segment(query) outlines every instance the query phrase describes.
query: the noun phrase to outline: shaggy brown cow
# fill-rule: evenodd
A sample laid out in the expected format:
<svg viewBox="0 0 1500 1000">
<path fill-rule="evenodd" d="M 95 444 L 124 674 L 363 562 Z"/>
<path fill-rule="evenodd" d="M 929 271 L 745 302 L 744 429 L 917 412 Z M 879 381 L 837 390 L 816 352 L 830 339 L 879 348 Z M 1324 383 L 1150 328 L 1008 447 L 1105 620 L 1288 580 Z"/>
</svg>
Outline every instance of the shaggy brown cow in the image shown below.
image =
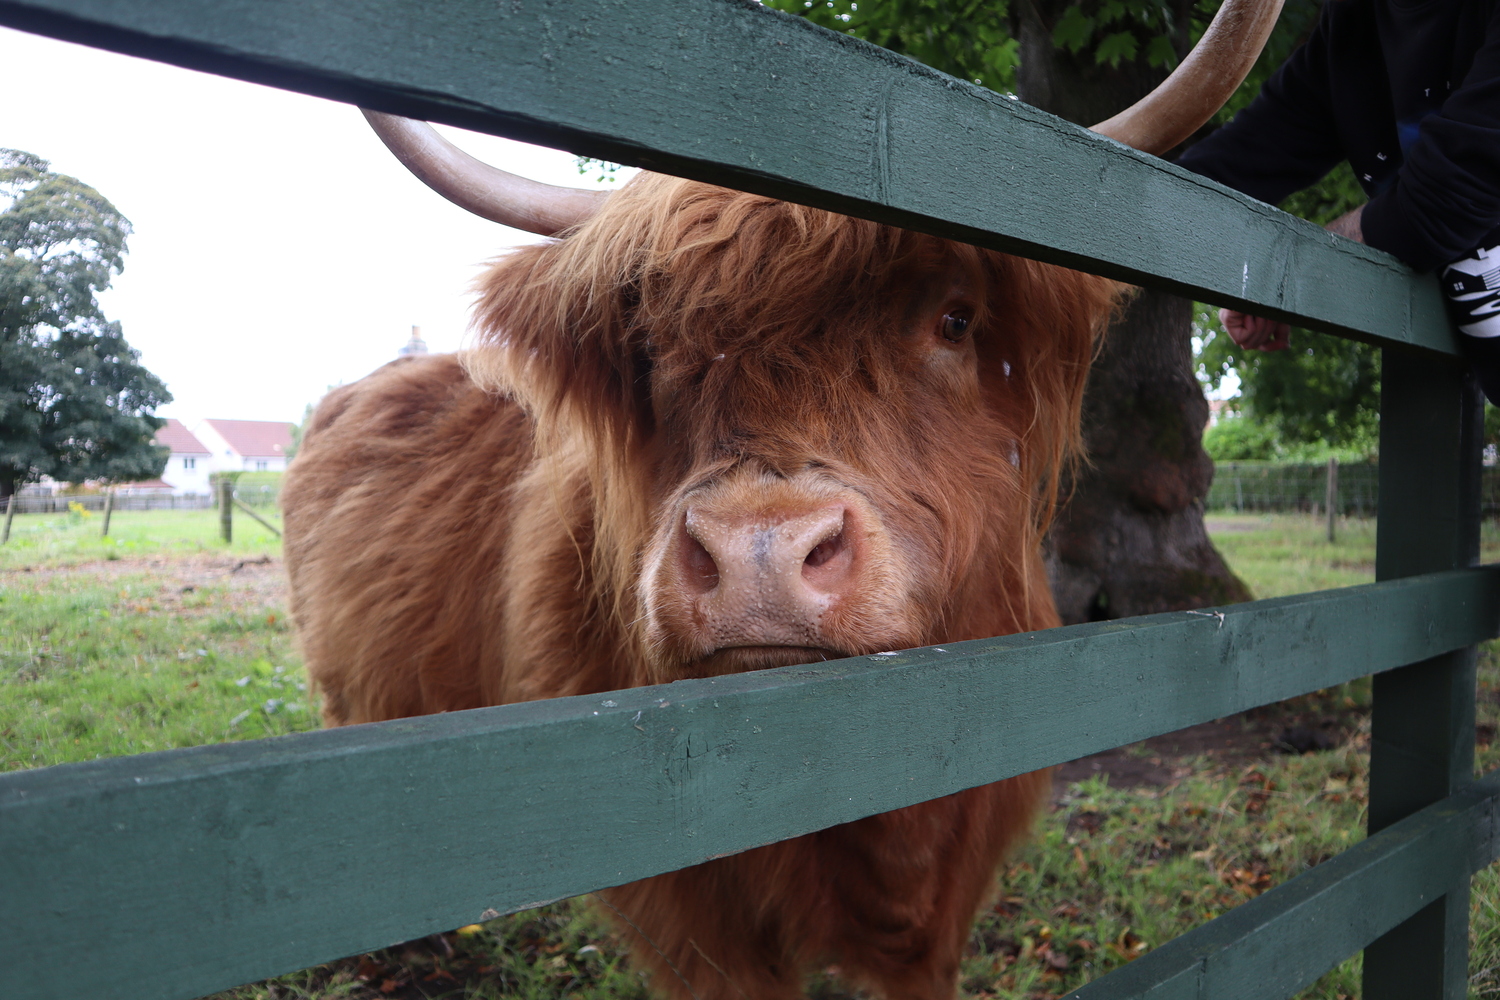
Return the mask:
<svg viewBox="0 0 1500 1000">
<path fill-rule="evenodd" d="M 321 402 L 283 491 L 292 606 L 308 668 L 331 726 L 596 691 L 1056 626 L 1039 550 L 1062 468 L 1077 449 L 1079 405 L 1091 352 L 1122 288 L 1104 279 L 784 202 L 646 173 L 600 204 L 566 238 L 513 251 L 482 278 L 474 347 L 464 356 L 400 360 Z M 707 1000 L 770 1000 L 798 995 L 809 968 L 836 961 L 851 982 L 889 998 L 951 997 L 968 928 L 1004 851 L 1024 833 L 1050 782 L 1040 771 L 603 892 L 660 991 Z"/>
<path fill-rule="evenodd" d="M 1039 550 L 1059 467 L 1076 445 L 1079 403 L 1092 349 L 1120 287 L 1107 280 L 779 201 L 656 175 L 640 175 L 570 239 L 516 250 L 489 270 L 478 309 L 481 342 L 466 356 L 400 360 L 321 402 L 285 485 L 286 554 L 301 645 L 331 726 L 573 694 L 1057 626 Z M 951 994 L 965 932 L 1003 851 L 1025 831 L 1049 781 L 1042 771 L 607 892 L 605 897 L 658 945 L 700 998 L 794 995 L 811 963 L 831 961 L 889 997 Z M 654 984 L 673 992 L 676 974 L 657 967 Z M 634 953 L 658 967 L 652 947 Z"/>
</svg>

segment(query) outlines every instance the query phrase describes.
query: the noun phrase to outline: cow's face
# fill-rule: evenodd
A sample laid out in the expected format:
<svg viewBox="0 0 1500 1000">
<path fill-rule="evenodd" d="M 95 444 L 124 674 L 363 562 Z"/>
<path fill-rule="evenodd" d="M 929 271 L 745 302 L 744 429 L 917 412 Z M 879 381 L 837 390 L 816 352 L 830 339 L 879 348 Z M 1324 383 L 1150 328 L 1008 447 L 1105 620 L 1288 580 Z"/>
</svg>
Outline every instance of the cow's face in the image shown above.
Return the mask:
<svg viewBox="0 0 1500 1000">
<path fill-rule="evenodd" d="M 1115 291 L 1108 282 L 874 224 L 692 183 L 652 177 L 636 181 L 570 240 L 507 258 L 492 274 L 481 309 L 502 378 L 536 414 L 546 446 L 590 453 L 605 567 L 655 680 L 721 673 L 902 647 L 1039 625 L 1038 529 L 1053 473 L 1076 436 L 1077 405 L 1094 336 Z M 485 353 L 472 366 L 484 377 Z"/>
</svg>

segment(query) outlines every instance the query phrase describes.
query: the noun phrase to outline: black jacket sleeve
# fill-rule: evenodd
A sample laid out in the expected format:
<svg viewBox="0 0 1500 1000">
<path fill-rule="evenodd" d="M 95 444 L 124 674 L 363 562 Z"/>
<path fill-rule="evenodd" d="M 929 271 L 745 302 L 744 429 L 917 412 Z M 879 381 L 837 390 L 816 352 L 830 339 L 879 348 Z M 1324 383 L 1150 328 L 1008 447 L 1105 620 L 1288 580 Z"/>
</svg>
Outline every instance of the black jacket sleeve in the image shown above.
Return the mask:
<svg viewBox="0 0 1500 1000">
<path fill-rule="evenodd" d="M 1422 120 L 1417 139 L 1408 149 L 1394 184 L 1372 198 L 1361 217 L 1366 243 L 1391 253 L 1418 270 L 1428 270 L 1465 255 L 1500 223 L 1500 8 L 1497 4 L 1486 25 L 1484 42 L 1459 87 L 1445 100 L 1440 110 Z"/>
<path fill-rule="evenodd" d="M 1329 83 L 1328 8 L 1335 5 L 1328 4 L 1308 40 L 1271 76 L 1253 102 L 1222 127 L 1188 149 L 1177 161 L 1181 166 L 1273 205 L 1319 179 L 1346 157 L 1336 126 Z"/>
</svg>

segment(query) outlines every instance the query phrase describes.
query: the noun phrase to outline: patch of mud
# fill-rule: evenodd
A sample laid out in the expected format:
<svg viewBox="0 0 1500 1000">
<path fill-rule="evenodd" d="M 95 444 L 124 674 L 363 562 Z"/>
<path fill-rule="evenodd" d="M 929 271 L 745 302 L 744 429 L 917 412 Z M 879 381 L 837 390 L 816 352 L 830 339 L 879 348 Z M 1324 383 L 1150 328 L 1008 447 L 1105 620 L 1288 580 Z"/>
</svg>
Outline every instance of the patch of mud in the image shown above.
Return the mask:
<svg viewBox="0 0 1500 1000">
<path fill-rule="evenodd" d="M 1301 698 L 1290 702 L 1266 706 L 1067 762 L 1057 767 L 1054 773 L 1054 796 L 1060 796 L 1069 784 L 1106 774 L 1112 788 L 1162 787 L 1174 784 L 1200 768 L 1204 759 L 1219 767 L 1233 767 L 1278 754 L 1298 754 L 1330 750 L 1358 732 L 1365 710 L 1351 707 L 1332 713 Z"/>
<path fill-rule="evenodd" d="M 16 585 L 40 586 L 75 579 L 107 582 L 124 578 L 146 576 L 156 580 L 162 597 L 186 596 L 210 587 L 224 588 L 243 601 L 279 606 L 285 603 L 285 576 L 281 560 L 266 556 L 243 556 L 203 553 L 165 557 L 123 557 L 117 560 L 100 560 L 61 566 L 24 566 L 0 571 L 0 586 L 7 580 Z"/>
</svg>

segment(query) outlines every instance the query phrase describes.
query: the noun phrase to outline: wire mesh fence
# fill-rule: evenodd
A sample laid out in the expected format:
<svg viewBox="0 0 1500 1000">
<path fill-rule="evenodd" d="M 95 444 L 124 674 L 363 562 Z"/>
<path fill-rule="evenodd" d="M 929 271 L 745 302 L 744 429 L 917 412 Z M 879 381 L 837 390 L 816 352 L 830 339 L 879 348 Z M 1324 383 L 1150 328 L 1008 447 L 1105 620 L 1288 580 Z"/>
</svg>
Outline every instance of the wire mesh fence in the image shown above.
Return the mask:
<svg viewBox="0 0 1500 1000">
<path fill-rule="evenodd" d="M 99 513 L 105 508 L 106 495 L 102 492 L 75 494 L 62 493 L 56 494 L 23 491 L 8 498 L 0 498 L 0 514 L 4 514 L 13 503 L 15 514 L 67 513 L 74 508 Z M 113 511 L 198 510 L 216 508 L 217 502 L 214 493 L 176 495 L 166 492 L 137 492 L 115 491 L 111 506 Z M 277 507 L 280 489 L 267 484 L 236 485 L 234 498 L 250 507 L 273 509 Z"/>
<path fill-rule="evenodd" d="M 1325 463 L 1283 463 L 1260 461 L 1218 462 L 1213 483 L 1204 503 L 1207 510 L 1326 513 L 1329 466 Z M 1378 511 L 1378 462 L 1338 464 L 1336 475 L 1336 512 L 1345 516 L 1375 516 Z M 1500 516 L 1500 467 L 1484 467 L 1482 477 L 1481 509 L 1485 517 Z"/>
</svg>

